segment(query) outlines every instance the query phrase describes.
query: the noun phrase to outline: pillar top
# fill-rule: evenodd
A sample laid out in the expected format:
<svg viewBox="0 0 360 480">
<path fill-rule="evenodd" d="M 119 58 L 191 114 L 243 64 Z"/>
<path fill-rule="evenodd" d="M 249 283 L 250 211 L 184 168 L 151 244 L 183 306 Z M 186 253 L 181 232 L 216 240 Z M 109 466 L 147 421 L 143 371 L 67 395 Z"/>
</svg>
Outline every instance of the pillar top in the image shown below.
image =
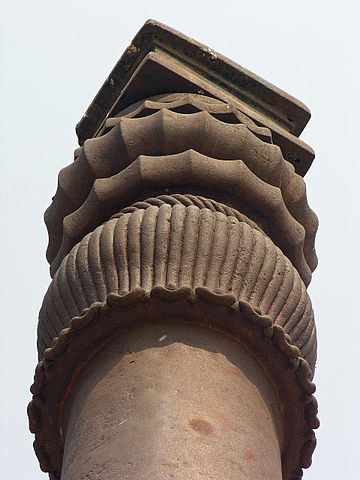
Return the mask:
<svg viewBox="0 0 360 480">
<path fill-rule="evenodd" d="M 107 392 L 99 387 L 105 411 L 95 396 L 83 418 L 89 429 L 79 428 L 77 390 L 85 400 L 94 374 L 104 379 L 99 367 L 103 353 L 113 363 L 115 357 L 108 348 L 115 337 L 122 335 L 125 355 L 130 346 L 126 338 L 138 327 L 160 329 L 181 325 L 180 333 L 193 325 L 223 339 L 211 347 L 200 332 L 202 355 L 225 354 L 218 347 L 228 341 L 255 361 L 250 373 L 259 366 L 259 382 L 274 392 L 274 397 L 243 396 L 242 402 L 257 401 L 257 412 L 265 412 L 266 424 L 275 410 L 273 429 L 267 433 L 257 421 L 249 430 L 250 438 L 267 437 L 265 452 L 259 460 L 271 478 L 301 480 L 303 468 L 309 467 L 316 442 L 314 430 L 319 426 L 313 379 L 316 357 L 316 330 L 311 302 L 306 289 L 317 262 L 314 244 L 318 221 L 307 200 L 304 176 L 314 156 L 312 149 L 297 138 L 311 116 L 307 108 L 300 102 L 212 50 L 157 22 L 147 21 L 115 67 L 77 127 L 80 146 L 75 152 L 75 160 L 59 173 L 57 191 L 45 215 L 49 236 L 47 254 L 53 279 L 45 295 L 39 316 L 38 331 L 39 360 L 31 390 L 33 397 L 28 409 L 31 432 L 35 433 L 34 447 L 42 469 L 50 473 L 50 480 L 80 478 L 101 463 L 100 477 L 115 478 L 120 470 L 113 468 L 122 450 L 119 466 L 129 468 L 131 454 L 121 449 L 129 443 L 118 420 L 132 408 L 138 434 L 149 428 L 148 413 L 163 433 L 167 427 L 170 435 L 152 433 L 178 455 L 178 438 L 186 443 L 187 452 L 196 449 L 195 464 L 212 466 L 197 448 L 199 437 L 187 437 L 187 416 L 174 423 L 172 413 L 181 409 L 171 406 L 166 428 L 164 411 L 154 406 L 154 398 L 163 405 L 161 390 L 173 391 L 172 382 L 150 390 L 133 369 L 133 361 L 126 363 L 132 381 L 124 387 L 125 376 Z M 243 411 L 236 391 L 246 392 L 239 383 L 233 393 L 224 385 L 237 409 L 209 441 L 213 446 L 220 442 L 225 452 L 231 450 L 238 461 L 227 464 L 243 469 L 251 464 L 243 455 L 243 439 L 228 441 L 228 421 L 243 435 L 245 425 L 236 412 Z M 211 386 L 194 375 L 199 394 L 195 403 L 182 390 L 183 408 L 212 429 L 214 421 L 206 416 Z M 88 450 L 74 454 L 82 434 L 91 440 Z M 115 428 L 113 444 L 99 434 L 102 426 Z M 142 360 L 137 366 L 148 379 L 150 362 Z M 133 391 L 133 382 L 137 383 L 134 405 L 121 392 Z M 88 453 L 95 445 L 99 455 L 88 464 Z M 140 467 L 148 471 L 149 465 L 141 453 Z M 231 374 L 241 368 L 229 358 Z M 181 379 L 171 368 L 169 376 L 173 382 Z M 134 430 L 130 421 L 125 427 L 133 439 Z M 154 350 L 145 342 L 135 348 Z M 156 348 L 163 337 L 154 333 Z M 207 439 L 200 443 L 209 456 Z M 170 340 L 177 347 L 185 338 Z M 109 400 L 109 392 L 114 392 L 115 406 Z M 208 367 L 214 385 L 219 382 Z M 219 397 L 210 409 L 224 401 Z M 246 478 L 260 478 L 257 472 Z M 194 404 L 202 405 L 195 413 Z"/>
<path fill-rule="evenodd" d="M 148 20 L 136 35 L 115 66 L 76 127 L 77 134 L 80 146 L 85 140 L 98 136 L 107 117 L 113 117 L 134 103 L 155 95 L 184 92 L 202 94 L 216 98 L 231 104 L 247 115 L 257 124 L 271 130 L 274 143 L 279 145 L 285 159 L 292 163 L 299 174 L 303 176 L 310 167 L 314 157 L 314 151 L 298 138 L 311 116 L 308 108 L 300 101 L 258 76 L 208 47 L 165 25 L 153 20 Z"/>
</svg>

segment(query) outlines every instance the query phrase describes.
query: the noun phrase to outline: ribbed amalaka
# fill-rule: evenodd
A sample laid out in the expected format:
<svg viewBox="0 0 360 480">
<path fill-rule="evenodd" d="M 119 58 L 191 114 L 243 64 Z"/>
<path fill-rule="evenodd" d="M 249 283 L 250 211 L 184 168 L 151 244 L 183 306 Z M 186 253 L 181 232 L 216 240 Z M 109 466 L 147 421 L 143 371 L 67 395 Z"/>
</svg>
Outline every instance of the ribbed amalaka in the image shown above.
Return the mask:
<svg viewBox="0 0 360 480">
<path fill-rule="evenodd" d="M 312 149 L 296 139 L 308 118 L 306 106 L 216 53 L 206 62 L 200 54 L 207 48 L 151 20 L 144 26 L 110 76 L 114 83 L 105 84 L 94 101 L 100 105 L 99 117 L 85 116 L 78 126 L 82 147 L 76 151 L 75 161 L 60 172 L 58 190 L 45 216 L 49 232 L 48 258 L 53 279 L 43 301 L 38 324 L 38 361 L 29 409 L 30 427 L 36 436 L 35 448 L 42 469 L 54 480 L 103 479 L 185 479 L 202 478 L 258 480 L 296 480 L 310 464 L 318 421 L 312 380 L 316 359 L 316 332 L 310 299 L 306 290 L 317 262 L 314 246 L 317 218 L 307 203 L 305 183 L 297 172 L 306 172 Z M 225 81 L 230 71 L 259 84 L 259 103 L 243 82 L 239 87 Z M 144 71 L 158 75 L 141 84 Z M 110 84 L 121 90 L 118 96 L 109 93 Z M 279 119 L 289 118 L 292 114 L 294 127 Z M 163 60 L 163 54 L 176 59 L 176 69 L 171 59 Z M 215 83 L 220 71 L 224 81 Z M 184 52 L 194 52 L 190 60 Z"/>
</svg>

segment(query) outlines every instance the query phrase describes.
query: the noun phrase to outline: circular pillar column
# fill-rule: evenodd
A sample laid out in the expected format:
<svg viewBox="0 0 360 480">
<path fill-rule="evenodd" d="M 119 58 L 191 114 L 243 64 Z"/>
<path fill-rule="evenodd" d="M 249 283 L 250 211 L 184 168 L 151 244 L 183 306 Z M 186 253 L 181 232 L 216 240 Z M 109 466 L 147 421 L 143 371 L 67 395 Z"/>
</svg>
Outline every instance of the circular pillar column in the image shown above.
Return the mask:
<svg viewBox="0 0 360 480">
<path fill-rule="evenodd" d="M 281 429 L 278 418 L 277 402 L 270 384 L 263 370 L 242 345 L 218 333 L 199 327 L 173 323 L 163 323 L 138 327 L 115 338 L 85 367 L 75 385 L 66 408 L 64 424 L 65 446 L 61 480 L 152 480 L 175 479 L 258 480 L 262 479 L 281 480 Z"/>
</svg>

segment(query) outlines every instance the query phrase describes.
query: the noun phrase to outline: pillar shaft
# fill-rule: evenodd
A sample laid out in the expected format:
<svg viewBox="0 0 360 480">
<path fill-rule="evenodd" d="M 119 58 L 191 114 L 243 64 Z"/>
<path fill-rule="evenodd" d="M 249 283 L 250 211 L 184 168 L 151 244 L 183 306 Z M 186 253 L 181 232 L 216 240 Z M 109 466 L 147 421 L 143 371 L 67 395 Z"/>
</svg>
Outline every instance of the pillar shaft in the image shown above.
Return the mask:
<svg viewBox="0 0 360 480">
<path fill-rule="evenodd" d="M 83 370 L 68 405 L 62 480 L 89 479 L 129 479 L 136 480 L 173 478 L 181 480 L 197 478 L 235 480 L 281 479 L 281 435 L 277 402 L 265 373 L 242 346 L 222 335 L 199 327 L 177 324 L 156 324 L 132 330 L 116 338 Z"/>
</svg>

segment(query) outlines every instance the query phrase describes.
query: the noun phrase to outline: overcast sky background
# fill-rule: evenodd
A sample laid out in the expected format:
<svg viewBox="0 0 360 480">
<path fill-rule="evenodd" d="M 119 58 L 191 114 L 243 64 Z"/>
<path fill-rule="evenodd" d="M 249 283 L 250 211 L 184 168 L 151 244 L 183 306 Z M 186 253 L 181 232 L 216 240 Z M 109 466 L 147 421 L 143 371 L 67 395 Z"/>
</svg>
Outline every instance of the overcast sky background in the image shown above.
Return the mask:
<svg viewBox="0 0 360 480">
<path fill-rule="evenodd" d="M 47 235 L 42 215 L 55 191 L 58 171 L 72 161 L 76 141 L 75 126 L 116 62 L 146 19 L 154 18 L 177 29 L 225 55 L 303 101 L 312 110 L 312 117 L 301 138 L 316 150 L 316 159 L 306 177 L 309 202 L 321 220 L 316 246 L 320 262 L 309 289 L 316 315 L 319 344 L 316 378 L 321 426 L 317 433 L 318 443 L 311 468 L 305 472 L 304 480 L 358 480 L 359 476 L 360 393 L 359 380 L 359 274 L 360 266 L 358 208 L 359 169 L 360 0 L 266 1 L 160 1 L 26 0 L 0 0 L 0 206 L 1 210 L 0 289 L 0 358 L 1 362 L 0 413 L 0 480 L 40 480 L 48 477 L 39 470 L 27 424 L 26 406 L 30 399 L 29 389 L 36 363 L 36 336 L 37 314 L 50 279 L 45 255 Z"/>
</svg>

